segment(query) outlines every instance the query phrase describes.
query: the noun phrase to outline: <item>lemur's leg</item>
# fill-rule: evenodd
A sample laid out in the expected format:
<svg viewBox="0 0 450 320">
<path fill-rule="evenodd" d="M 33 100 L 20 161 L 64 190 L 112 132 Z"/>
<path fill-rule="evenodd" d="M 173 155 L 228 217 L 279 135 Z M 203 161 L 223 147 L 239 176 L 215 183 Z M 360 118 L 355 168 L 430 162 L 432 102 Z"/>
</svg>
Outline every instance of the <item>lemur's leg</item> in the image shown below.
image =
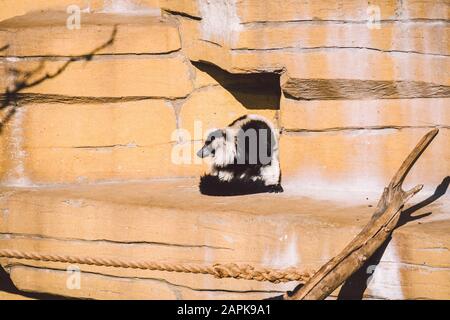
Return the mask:
<svg viewBox="0 0 450 320">
<path fill-rule="evenodd" d="M 218 176 L 220 180 L 225 181 L 230 181 L 234 176 L 232 172 L 228 171 L 225 171 L 221 170 L 218 172 Z"/>
<path fill-rule="evenodd" d="M 269 188 L 268 192 L 271 193 L 280 193 L 284 191 L 281 185 L 282 184 L 275 184 L 277 185 L 272 185 L 267 188 Z"/>
<path fill-rule="evenodd" d="M 258 168 L 249 168 L 247 169 L 239 175 L 239 178 L 243 180 L 251 180 L 255 182 L 259 180 L 261 180 L 260 171 L 260 167 L 256 167 Z"/>
<path fill-rule="evenodd" d="M 263 181 L 266 186 L 279 185 L 280 181 L 280 170 L 278 161 L 274 159 L 271 163 L 271 164 L 267 166 L 263 166 L 260 170 L 260 174 Z"/>
</svg>

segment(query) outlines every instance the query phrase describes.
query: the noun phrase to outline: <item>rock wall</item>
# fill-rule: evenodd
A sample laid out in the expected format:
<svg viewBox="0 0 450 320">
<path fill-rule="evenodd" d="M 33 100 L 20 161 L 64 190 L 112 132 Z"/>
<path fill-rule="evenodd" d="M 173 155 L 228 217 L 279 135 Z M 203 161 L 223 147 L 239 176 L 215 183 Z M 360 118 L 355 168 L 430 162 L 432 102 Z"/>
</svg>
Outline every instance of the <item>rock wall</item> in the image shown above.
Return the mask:
<svg viewBox="0 0 450 320">
<path fill-rule="evenodd" d="M 66 26 L 68 12 L 48 12 L 49 8 L 63 10 L 67 3 L 47 1 L 39 5 L 23 2 L 23 8 L 5 0 L 4 17 L 18 15 L 26 11 L 30 13 L 1 22 L 0 43 L 9 47 L 1 52 L 0 74 L 3 93 L 27 72 L 43 65 L 29 80 L 54 72 L 72 57 L 88 53 L 108 40 L 116 24 L 117 30 L 112 44 L 97 52 L 87 61 L 75 61 L 58 76 L 20 91 L 21 112 L 5 127 L 1 143 L 6 146 L 2 154 L 0 175 L 3 182 L 14 183 L 26 181 L 38 184 L 196 176 L 206 168 L 196 162 L 193 151 L 201 137 L 194 137 L 194 121 L 201 123 L 203 131 L 216 126 L 223 126 L 244 113 L 259 113 L 273 120 L 283 132 L 281 139 L 281 159 L 286 186 L 294 191 L 324 189 L 380 190 L 420 136 L 431 127 L 442 127 L 440 136 L 411 174 L 411 183 L 425 182 L 431 191 L 450 171 L 449 150 L 449 69 L 448 20 L 449 6 L 447 1 L 379 1 L 371 6 L 363 1 L 287 1 L 160 1 L 82 1 L 81 29 L 70 30 Z M 191 163 L 173 164 L 174 146 L 181 143 L 190 151 Z M 173 133 L 176 128 L 189 130 L 182 137 Z M 54 166 L 47 166 L 50 159 Z"/>
<path fill-rule="evenodd" d="M 449 0 L 392 0 L 366 1 L 153 0 L 7 1 L 0 2 L 0 101 L 5 107 L 0 108 L 0 247 L 54 254 L 95 255 L 107 258 L 136 259 L 205 264 L 235 262 L 270 267 L 306 266 L 316 269 L 345 246 L 369 218 L 379 194 L 414 145 L 429 129 L 439 127 L 441 132 L 412 170 L 406 185 L 423 183 L 430 194 L 450 172 L 450 91 Z M 292 283 L 279 285 L 204 276 L 83 266 L 83 289 L 73 291 L 66 287 L 66 264 L 0 259 L 19 289 L 86 298 L 266 298 L 292 289 Z M 223 127 L 245 113 L 257 113 L 273 121 L 281 133 L 280 150 L 285 194 L 243 198 L 210 199 L 199 195 L 196 184 L 207 166 L 194 156 L 208 129 Z M 447 177 L 431 198 L 423 191 L 425 202 L 412 207 L 427 219 L 400 227 L 387 247 L 365 296 L 372 298 L 449 298 L 449 202 L 444 199 Z M 73 10 L 67 12 L 69 4 L 80 8 L 79 26 Z"/>
<path fill-rule="evenodd" d="M 201 141 L 206 129 L 225 125 L 248 111 L 235 95 L 234 89 L 228 90 L 218 82 L 230 76 L 220 70 L 213 73 L 217 80 L 206 71 L 193 65 L 182 51 L 177 22 L 170 18 L 96 13 L 82 15 L 81 29 L 72 31 L 66 27 L 67 12 L 43 12 L 29 14 L 5 21 L 0 36 L 1 42 L 9 46 L 3 52 L 0 68 L 3 94 L 25 78 L 28 84 L 49 74 L 56 76 L 19 91 L 16 98 L 21 107 L 17 114 L 4 126 L 1 178 L 8 184 L 32 183 L 37 184 L 64 183 L 195 176 L 200 175 L 205 169 L 201 163 L 194 163 L 195 148 L 199 148 L 202 141 L 193 142 L 195 121 L 200 123 L 202 129 L 196 138 Z M 189 155 L 185 164 L 173 161 L 177 142 Z M 73 58 L 91 52 L 110 40 L 112 44 L 95 53 L 89 60 Z M 277 111 L 273 108 L 253 111 L 274 119 Z M 251 93 L 244 93 L 241 99 L 254 100 Z M 176 129 L 188 129 L 188 134 L 177 134 Z M 270 104 L 279 104 L 279 96 L 272 100 Z M 67 68 L 63 67 L 70 59 L 74 59 Z M 230 85 L 241 85 L 238 79 Z M 49 168 L 49 160 L 56 165 Z M 47 37 L 50 28 L 53 37 Z M 257 108 L 261 103 L 256 99 Z"/>
<path fill-rule="evenodd" d="M 373 197 L 360 206 L 290 196 L 286 193 L 278 195 L 263 194 L 246 197 L 211 198 L 199 194 L 196 179 L 110 184 L 85 184 L 39 188 L 2 188 L 0 199 L 0 249 L 9 249 L 46 254 L 140 261 L 144 260 L 165 263 L 212 265 L 218 263 L 233 263 L 271 268 L 295 267 L 304 270 L 316 270 L 347 245 L 369 220 L 378 199 Z M 297 282 L 275 283 L 238 279 L 218 279 L 209 275 L 115 268 L 65 263 L 0 258 L 0 263 L 10 274 L 13 281 L 21 290 L 48 293 L 80 298 L 113 299 L 259 299 L 277 296 L 295 287 Z M 393 233 L 393 239 L 364 266 L 343 295 L 357 299 L 363 297 L 375 299 L 448 299 L 450 295 L 450 272 L 449 203 L 440 201 L 414 211 L 414 215 L 423 219 L 406 223 Z M 66 270 L 79 270 L 79 286 L 66 285 L 73 275 Z M 341 293 L 337 289 L 334 298 Z"/>
</svg>

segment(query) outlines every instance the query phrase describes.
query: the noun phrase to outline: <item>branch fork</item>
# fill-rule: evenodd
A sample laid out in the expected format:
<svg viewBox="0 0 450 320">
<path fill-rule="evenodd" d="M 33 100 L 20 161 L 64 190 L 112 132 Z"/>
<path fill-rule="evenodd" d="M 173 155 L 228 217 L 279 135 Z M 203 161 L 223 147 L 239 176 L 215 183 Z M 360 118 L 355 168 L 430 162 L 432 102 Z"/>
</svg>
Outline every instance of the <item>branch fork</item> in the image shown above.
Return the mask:
<svg viewBox="0 0 450 320">
<path fill-rule="evenodd" d="M 291 294 L 286 294 L 282 297 L 286 300 L 318 300 L 326 298 L 328 296 L 362 266 L 388 238 L 397 225 L 404 205 L 416 194 L 423 188 L 423 185 L 418 185 L 407 191 L 402 190 L 402 185 L 407 175 L 416 162 L 438 133 L 439 129 L 434 129 L 426 134 L 420 141 L 405 160 L 388 185 L 385 189 L 378 203 L 377 208 L 370 221 L 364 228 L 338 255 L 333 258 L 315 273 L 311 279 L 303 286 L 296 290 Z"/>
</svg>

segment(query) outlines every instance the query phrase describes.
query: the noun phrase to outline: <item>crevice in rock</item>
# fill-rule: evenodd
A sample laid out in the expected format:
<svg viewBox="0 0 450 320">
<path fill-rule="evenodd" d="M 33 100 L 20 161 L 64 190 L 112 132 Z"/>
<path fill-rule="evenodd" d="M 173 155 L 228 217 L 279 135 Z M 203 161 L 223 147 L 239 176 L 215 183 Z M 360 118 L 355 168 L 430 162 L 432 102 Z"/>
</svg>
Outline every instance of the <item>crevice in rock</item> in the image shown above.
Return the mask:
<svg viewBox="0 0 450 320">
<path fill-rule="evenodd" d="M 353 20 L 331 19 L 295 19 L 291 20 L 282 20 L 284 21 L 276 20 L 269 21 L 265 20 L 253 20 L 249 21 L 241 22 L 241 24 L 247 27 L 272 26 L 278 26 L 298 24 L 367 24 L 367 20 Z M 383 19 L 377 22 L 382 24 L 387 23 L 387 24 L 392 23 L 450 23 L 450 19 L 430 18 L 413 18 L 409 19 Z"/>
<path fill-rule="evenodd" d="M 178 11 L 174 10 L 166 9 L 162 8 L 164 14 L 165 13 L 171 15 L 178 16 L 192 20 L 200 21 L 203 19 L 200 17 L 191 15 L 185 12 Z"/>
<path fill-rule="evenodd" d="M 390 265 L 396 265 L 407 268 L 411 268 L 415 269 L 416 268 L 425 270 L 430 272 L 441 271 L 450 271 L 450 267 L 444 266 L 435 266 L 423 264 L 412 263 L 402 262 L 382 261 L 382 263 Z"/>
<path fill-rule="evenodd" d="M 172 109 L 174 113 L 175 119 L 176 128 L 177 130 L 180 129 L 180 123 L 181 123 L 180 119 L 181 107 L 186 99 L 179 99 L 177 100 L 167 100 L 165 101 L 166 105 Z"/>
<path fill-rule="evenodd" d="M 163 242 L 149 241 L 122 241 L 106 239 L 86 239 L 63 237 L 51 237 L 43 235 L 34 234 L 14 233 L 0 233 L 0 240 L 12 239 L 23 239 L 44 240 L 59 241 L 79 243 L 87 243 L 124 245 L 125 246 L 137 246 L 141 245 L 146 246 L 156 246 L 173 247 L 193 249 L 193 248 L 204 249 L 229 250 L 233 250 L 233 248 L 207 245 L 203 244 L 184 244 Z"/>
<path fill-rule="evenodd" d="M 279 110 L 280 108 L 281 91 L 280 84 L 280 74 L 273 72 L 245 73 L 231 73 L 222 69 L 215 65 L 204 62 L 192 62 L 192 64 L 200 70 L 207 73 L 218 82 L 221 86 L 227 90 L 247 109 L 266 109 Z"/>
<path fill-rule="evenodd" d="M 284 293 L 284 291 L 278 290 L 260 290 L 256 289 L 252 290 L 236 290 L 226 289 L 204 288 L 197 288 L 186 285 L 171 282 L 163 278 L 151 277 L 130 277 L 120 276 L 109 273 L 103 273 L 92 271 L 87 271 L 83 270 L 82 273 L 84 274 L 108 278 L 113 279 L 119 279 L 131 281 L 154 281 L 167 284 L 167 285 L 175 287 L 182 288 L 199 292 L 214 292 L 237 293 L 243 294 L 254 293 L 266 293 L 271 294 Z M 26 268 L 45 271 L 58 273 L 62 272 L 66 273 L 66 270 L 53 267 L 41 267 L 28 264 L 24 263 L 16 263 L 6 266 L 9 268 Z"/>
<path fill-rule="evenodd" d="M 450 249 L 446 247 L 429 247 L 425 248 L 420 248 L 415 250 L 422 251 L 432 251 L 441 252 L 450 251 Z"/>
<path fill-rule="evenodd" d="M 443 57 L 449 57 L 450 55 L 446 54 L 425 52 L 420 51 L 408 50 L 387 50 L 378 48 L 361 46 L 324 46 L 306 47 L 290 46 L 285 47 L 259 48 L 250 48 L 246 47 L 236 48 L 232 48 L 231 51 L 236 52 L 244 53 L 257 51 L 264 52 L 271 51 L 294 52 L 308 51 L 325 50 L 344 50 L 348 49 L 361 50 L 375 51 L 385 53 L 395 53 L 412 54 L 432 56 Z"/>
<path fill-rule="evenodd" d="M 205 42 L 209 44 L 211 44 L 215 46 L 223 48 L 224 47 L 220 44 L 211 40 L 203 39 L 199 38 L 201 39 L 197 39 L 200 41 Z"/>
<path fill-rule="evenodd" d="M 91 56 L 89 61 L 96 60 L 109 60 L 113 59 L 142 58 L 172 58 L 177 56 L 181 50 L 181 48 L 168 51 L 155 52 L 129 53 L 96 53 Z M 70 60 L 74 62 L 82 61 L 86 60 L 85 56 L 81 55 L 75 55 L 71 56 L 63 55 L 42 55 L 22 56 L 8 55 L 0 56 L 0 62 L 7 61 L 5 62 L 36 61 L 66 61 Z"/>
<path fill-rule="evenodd" d="M 97 104 L 118 103 L 138 101 L 147 100 L 177 100 L 187 98 L 187 96 L 183 97 L 148 96 L 132 96 L 110 97 L 101 97 L 79 96 L 73 96 L 53 94 L 25 93 L 18 93 L 15 97 L 15 101 L 22 106 L 24 105 L 45 103 L 50 104 Z M 0 103 L 7 100 L 6 94 L 0 94 Z"/>
<path fill-rule="evenodd" d="M 437 128 L 442 129 L 450 129 L 450 125 L 438 125 L 418 126 L 396 125 L 381 125 L 379 126 L 359 126 L 337 127 L 316 129 L 294 128 L 284 129 L 283 128 L 283 132 L 287 134 L 306 133 L 318 133 L 341 132 L 346 132 L 368 130 L 366 131 L 374 130 L 372 131 L 391 130 L 416 129 L 433 129 Z"/>
<path fill-rule="evenodd" d="M 132 148 L 143 147 L 140 145 L 133 144 L 129 143 L 131 144 L 121 144 L 105 145 L 93 146 L 95 145 L 77 146 L 71 146 L 67 148 L 82 149 L 105 149 L 124 148 Z M 63 147 L 54 147 L 54 146 L 51 148 L 65 148 Z"/>
</svg>

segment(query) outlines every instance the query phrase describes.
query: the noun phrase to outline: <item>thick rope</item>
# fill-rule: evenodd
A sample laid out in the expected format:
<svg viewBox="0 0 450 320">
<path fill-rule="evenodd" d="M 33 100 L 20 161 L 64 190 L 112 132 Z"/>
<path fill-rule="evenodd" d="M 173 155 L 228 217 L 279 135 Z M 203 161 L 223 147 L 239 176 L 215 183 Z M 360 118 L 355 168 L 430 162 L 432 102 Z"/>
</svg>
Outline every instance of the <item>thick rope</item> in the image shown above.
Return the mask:
<svg viewBox="0 0 450 320">
<path fill-rule="evenodd" d="M 281 269 L 261 268 L 257 268 L 250 265 L 238 265 L 233 263 L 225 264 L 215 264 L 210 266 L 206 266 L 197 264 L 169 263 L 163 263 L 151 261 L 126 261 L 118 259 L 112 259 L 93 257 L 85 257 L 62 255 L 48 255 L 31 252 L 24 252 L 16 250 L 6 250 L 0 250 L 0 257 L 7 258 L 41 261 L 57 262 L 121 268 L 126 268 L 172 272 L 203 274 L 213 275 L 217 278 L 230 278 L 263 281 L 269 281 L 275 283 L 295 281 L 305 283 L 312 276 L 312 272 L 301 270 L 294 268 Z"/>
</svg>

